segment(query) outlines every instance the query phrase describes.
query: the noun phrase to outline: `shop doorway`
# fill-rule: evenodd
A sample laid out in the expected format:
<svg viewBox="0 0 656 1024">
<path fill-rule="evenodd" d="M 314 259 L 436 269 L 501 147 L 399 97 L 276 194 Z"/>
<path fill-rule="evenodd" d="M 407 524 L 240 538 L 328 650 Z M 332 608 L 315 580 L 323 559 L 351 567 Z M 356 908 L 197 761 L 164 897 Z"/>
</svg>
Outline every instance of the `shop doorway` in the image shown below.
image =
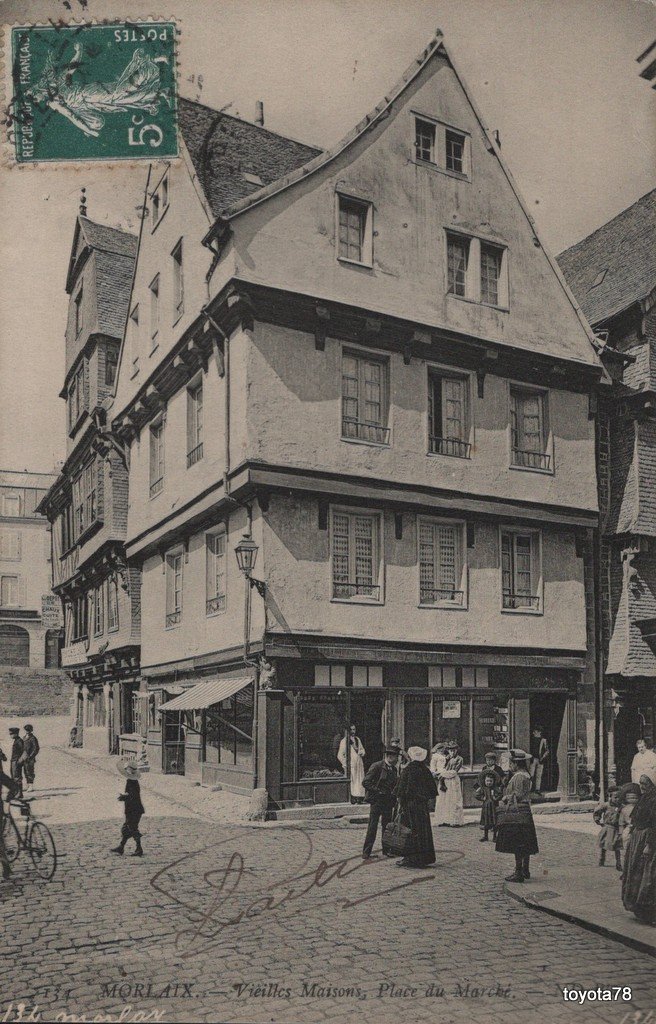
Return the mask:
<svg viewBox="0 0 656 1024">
<path fill-rule="evenodd" d="M 555 792 L 559 786 L 561 772 L 565 772 L 565 766 L 560 765 L 558 755 L 561 733 L 565 725 L 565 712 L 567 697 L 566 693 L 543 693 L 532 695 L 529 702 L 529 717 L 530 735 L 528 751 L 535 756 L 538 748 L 539 739 L 534 736 L 534 730 L 539 727 L 548 745 L 549 753 L 544 766 L 540 788 L 540 792 Z"/>
<path fill-rule="evenodd" d="M 618 786 L 631 781 L 631 766 L 633 758 L 637 752 L 636 741 L 643 736 L 643 720 L 637 708 L 621 707 L 614 721 L 614 756 L 616 772 L 616 781 Z"/>
<path fill-rule="evenodd" d="M 356 731 L 364 746 L 365 750 L 364 765 L 366 771 L 372 763 L 382 759 L 384 753 L 383 730 L 383 722 L 385 706 L 385 698 L 383 693 L 361 692 L 350 691 L 350 722 L 356 726 Z"/>
</svg>

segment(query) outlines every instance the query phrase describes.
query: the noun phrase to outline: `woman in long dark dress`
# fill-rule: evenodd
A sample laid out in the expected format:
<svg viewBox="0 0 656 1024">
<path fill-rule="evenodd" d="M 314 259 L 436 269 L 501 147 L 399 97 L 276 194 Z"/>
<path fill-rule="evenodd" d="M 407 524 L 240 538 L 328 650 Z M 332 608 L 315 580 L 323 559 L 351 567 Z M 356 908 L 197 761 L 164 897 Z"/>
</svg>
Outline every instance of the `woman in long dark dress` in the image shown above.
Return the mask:
<svg viewBox="0 0 656 1024">
<path fill-rule="evenodd" d="M 411 843 L 404 857 L 396 862 L 398 866 L 411 867 L 425 867 L 435 863 L 436 858 L 429 811 L 429 806 L 437 794 L 437 786 L 426 763 L 428 751 L 420 747 L 414 746 L 408 749 L 409 762 L 402 772 L 394 791 L 400 810 L 401 822 L 412 830 Z"/>
<path fill-rule="evenodd" d="M 141 842 L 142 836 L 139 830 L 139 824 L 145 810 L 141 800 L 139 780 L 141 773 L 138 767 L 133 763 L 118 766 L 118 771 L 127 779 L 125 790 L 118 798 L 124 805 L 125 820 L 121 832 L 121 841 L 117 847 L 112 848 L 112 852 L 122 855 L 129 838 L 134 839 L 136 846 L 132 856 L 142 857 L 144 855 Z"/>
<path fill-rule="evenodd" d="M 633 810 L 630 822 L 631 831 L 626 850 L 622 886 L 622 900 L 625 908 L 633 913 L 638 920 L 646 924 L 656 925 L 656 769 L 644 769 L 639 781 L 641 795 Z"/>
<path fill-rule="evenodd" d="M 513 874 L 506 877 L 506 881 L 523 882 L 530 877 L 530 855 L 539 853 L 536 834 L 530 806 L 531 779 L 528 769 L 529 754 L 522 750 L 515 749 L 510 751 L 510 770 L 512 774 L 506 786 L 499 807 L 499 822 L 495 848 L 497 852 L 513 853 L 515 857 L 515 870 Z"/>
</svg>

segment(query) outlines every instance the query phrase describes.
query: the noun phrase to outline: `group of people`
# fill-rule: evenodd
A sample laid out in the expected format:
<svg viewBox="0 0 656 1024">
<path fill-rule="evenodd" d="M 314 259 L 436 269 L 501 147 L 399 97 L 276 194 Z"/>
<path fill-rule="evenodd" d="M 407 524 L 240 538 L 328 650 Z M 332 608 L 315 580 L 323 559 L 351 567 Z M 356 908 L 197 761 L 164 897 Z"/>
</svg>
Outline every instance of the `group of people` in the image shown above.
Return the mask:
<svg viewBox="0 0 656 1024">
<path fill-rule="evenodd" d="M 430 815 L 435 804 L 437 824 L 452 824 L 441 820 L 445 816 L 456 819 L 455 824 L 463 824 L 462 795 L 458 774 L 462 761 L 455 743 L 436 744 L 428 764 L 428 751 L 420 746 L 412 746 L 405 752 L 398 741 L 392 741 L 385 750 L 383 759 L 372 764 L 362 779 L 362 787 L 370 807 L 369 821 L 363 848 L 363 859 L 371 859 L 379 827 L 382 831 L 383 856 L 396 856 L 390 848 L 393 833 L 386 831 L 393 821 L 403 829 L 404 855 L 396 862 L 399 866 L 413 868 L 429 867 L 436 859 Z M 497 763 L 497 755 L 492 750 L 485 755 L 486 765 L 478 777 L 476 791 L 482 803 L 481 819 L 482 841 L 486 841 L 492 830 L 497 851 L 515 854 L 515 870 L 506 880 L 520 882 L 530 877 L 530 856 L 539 852 L 530 805 L 531 777 L 529 770 L 531 756 L 521 749 L 510 750 L 510 770 L 505 774 Z"/>
<path fill-rule="evenodd" d="M 13 727 L 9 729 L 11 750 L 8 757 L 0 747 L 0 762 L 9 762 L 10 774 L 8 778 L 3 772 L 3 784 L 17 796 L 21 799 L 25 792 L 31 792 L 34 788 L 36 772 L 36 760 L 40 751 L 40 746 L 31 724 L 25 724 L 24 729 L 24 734 L 21 738 L 19 727 Z"/>
<path fill-rule="evenodd" d="M 656 754 L 643 739 L 637 741 L 637 752 L 631 767 L 631 782 L 611 789 L 608 801 L 600 803 L 593 812 L 594 821 L 600 826 L 597 842 L 600 867 L 605 864 L 607 852 L 614 854 L 616 868 L 621 874 L 623 906 L 644 923 L 656 926 Z"/>
</svg>

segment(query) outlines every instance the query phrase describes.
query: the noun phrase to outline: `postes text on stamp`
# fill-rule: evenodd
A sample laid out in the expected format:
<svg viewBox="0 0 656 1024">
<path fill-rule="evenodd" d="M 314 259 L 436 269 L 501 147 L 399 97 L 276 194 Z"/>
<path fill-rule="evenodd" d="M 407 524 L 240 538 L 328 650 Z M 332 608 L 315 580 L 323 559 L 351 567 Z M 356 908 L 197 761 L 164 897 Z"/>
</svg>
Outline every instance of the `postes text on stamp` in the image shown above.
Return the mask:
<svg viewBox="0 0 656 1024">
<path fill-rule="evenodd" d="M 176 29 L 174 22 L 86 24 L 16 27 L 12 29 L 12 97 L 9 114 L 10 132 L 17 162 L 111 160 L 170 157 L 178 155 L 175 47 Z"/>
</svg>

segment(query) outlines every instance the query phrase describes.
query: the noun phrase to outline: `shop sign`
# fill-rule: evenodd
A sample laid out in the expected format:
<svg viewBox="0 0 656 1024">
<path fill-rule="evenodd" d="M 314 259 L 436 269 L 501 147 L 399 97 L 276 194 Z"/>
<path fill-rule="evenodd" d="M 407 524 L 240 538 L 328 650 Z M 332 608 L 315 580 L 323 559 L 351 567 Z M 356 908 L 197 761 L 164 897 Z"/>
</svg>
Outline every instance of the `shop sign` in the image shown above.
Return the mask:
<svg viewBox="0 0 656 1024">
<path fill-rule="evenodd" d="M 42 595 L 41 602 L 41 615 L 43 627 L 47 629 L 60 628 L 63 624 L 62 612 L 60 599 L 54 594 L 51 593 Z"/>
<path fill-rule="evenodd" d="M 63 648 L 61 652 L 61 664 L 63 668 L 76 666 L 87 662 L 87 644 L 83 641 L 79 641 L 71 644 Z"/>
<path fill-rule="evenodd" d="M 461 701 L 452 701 L 444 700 L 442 706 L 442 719 L 461 719 Z"/>
</svg>

